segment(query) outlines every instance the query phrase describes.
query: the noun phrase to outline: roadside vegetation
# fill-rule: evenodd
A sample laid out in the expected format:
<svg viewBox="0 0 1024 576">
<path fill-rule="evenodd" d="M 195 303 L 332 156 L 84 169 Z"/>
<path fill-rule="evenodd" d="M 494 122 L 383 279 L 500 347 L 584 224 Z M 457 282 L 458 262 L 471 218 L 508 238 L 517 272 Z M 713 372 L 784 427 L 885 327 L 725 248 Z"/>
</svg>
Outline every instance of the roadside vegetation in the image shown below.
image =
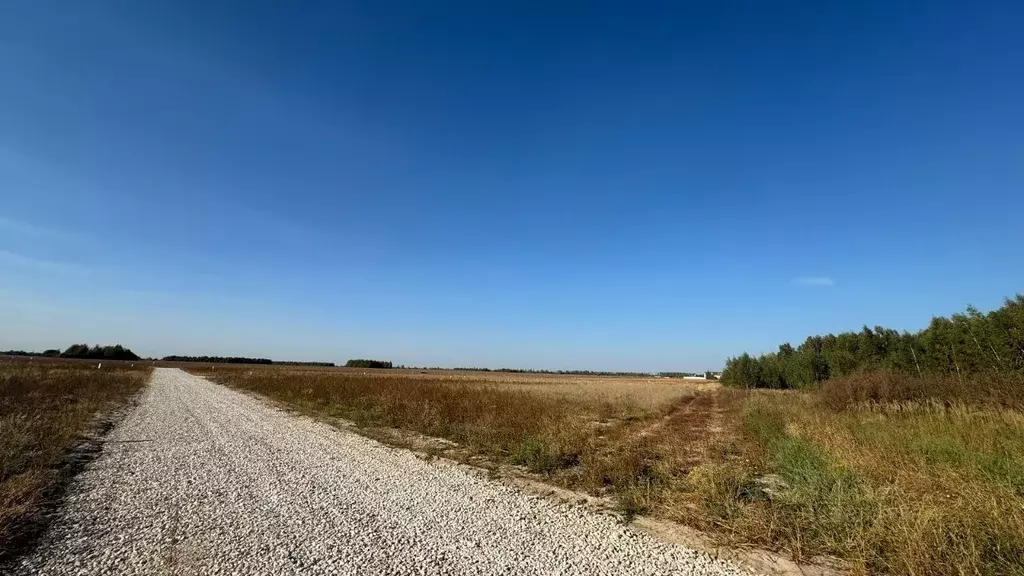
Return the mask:
<svg viewBox="0 0 1024 576">
<path fill-rule="evenodd" d="M 310 414 L 353 421 L 372 435 L 377 428 L 399 428 L 453 441 L 463 451 L 497 465 L 517 465 L 551 483 L 613 499 L 626 517 L 643 514 L 680 522 L 711 534 L 724 544 L 760 546 L 785 553 L 800 561 L 829 561 L 854 574 L 1024 574 L 1024 347 L 1024 298 L 1019 296 L 986 316 L 970 309 L 967 314 L 937 320 L 916 335 L 878 329 L 809 339 L 802 345 L 757 358 L 746 355 L 730 360 L 722 379 L 729 386 L 664 379 L 441 372 L 199 367 L 193 369 L 222 383 L 265 395 Z"/>
<path fill-rule="evenodd" d="M 964 313 L 934 318 L 928 327 L 916 333 L 865 327 L 859 332 L 809 337 L 797 348 L 785 343 L 775 352 L 756 357 L 745 354 L 729 360 L 721 381 L 748 391 L 736 424 L 742 442 L 722 449 L 735 452 L 739 458 L 716 458 L 694 473 L 694 484 L 709 519 L 741 540 L 777 546 L 800 556 L 827 554 L 849 559 L 859 570 L 899 574 L 1024 574 L 1024 296 L 1018 295 L 986 315 L 971 307 Z"/>
<path fill-rule="evenodd" d="M 60 497 L 61 490 L 74 472 L 82 455 L 74 452 L 86 442 L 87 437 L 104 431 L 100 415 L 123 405 L 144 386 L 150 371 L 150 367 L 119 362 L 105 362 L 100 370 L 96 362 L 42 358 L 0 357 L 0 560 L 14 552 L 40 530 L 46 510 Z"/>
<path fill-rule="evenodd" d="M 696 507 L 680 519 L 698 527 L 719 532 L 735 543 L 751 543 L 786 551 L 801 560 L 821 555 L 846 559 L 853 572 L 900 574 L 1024 574 L 1024 414 L 1017 408 L 964 402 L 959 393 L 943 398 L 914 399 L 922 388 L 949 384 L 940 380 L 872 373 L 831 381 L 815 391 L 786 392 L 771 390 L 728 391 L 743 397 L 733 425 L 738 432 L 733 440 L 723 440 L 711 456 L 689 474 L 683 486 L 695 495 Z"/>
</svg>

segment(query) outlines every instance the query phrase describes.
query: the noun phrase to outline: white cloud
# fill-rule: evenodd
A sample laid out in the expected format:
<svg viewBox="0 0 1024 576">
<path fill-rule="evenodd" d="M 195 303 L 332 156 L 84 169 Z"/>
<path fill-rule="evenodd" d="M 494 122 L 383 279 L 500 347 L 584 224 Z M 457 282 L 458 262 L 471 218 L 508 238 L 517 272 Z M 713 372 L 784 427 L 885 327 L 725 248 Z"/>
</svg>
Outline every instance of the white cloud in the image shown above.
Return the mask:
<svg viewBox="0 0 1024 576">
<path fill-rule="evenodd" d="M 791 280 L 791 285 L 806 286 L 816 286 L 827 287 L 834 286 L 835 283 L 832 278 L 826 277 L 798 277 Z"/>
</svg>

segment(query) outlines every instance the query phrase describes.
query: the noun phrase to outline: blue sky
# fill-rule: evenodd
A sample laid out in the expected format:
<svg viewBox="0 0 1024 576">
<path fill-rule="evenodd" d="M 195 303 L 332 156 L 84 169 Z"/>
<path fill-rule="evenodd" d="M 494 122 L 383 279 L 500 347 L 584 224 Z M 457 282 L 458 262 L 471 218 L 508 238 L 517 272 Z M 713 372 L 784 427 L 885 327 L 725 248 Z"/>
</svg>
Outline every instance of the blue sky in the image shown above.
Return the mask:
<svg viewBox="0 0 1024 576">
<path fill-rule="evenodd" d="M 909 330 L 971 304 L 987 310 L 1024 287 L 1024 7 L 1018 2 L 365 2 L 60 2 L 11 0 L 0 7 L 0 347 L 40 349 L 82 341 L 126 344 L 142 354 L 231 354 L 314 360 L 380 357 L 406 364 L 703 371 L 742 351 L 761 352 L 812 334 L 878 324 Z"/>
</svg>

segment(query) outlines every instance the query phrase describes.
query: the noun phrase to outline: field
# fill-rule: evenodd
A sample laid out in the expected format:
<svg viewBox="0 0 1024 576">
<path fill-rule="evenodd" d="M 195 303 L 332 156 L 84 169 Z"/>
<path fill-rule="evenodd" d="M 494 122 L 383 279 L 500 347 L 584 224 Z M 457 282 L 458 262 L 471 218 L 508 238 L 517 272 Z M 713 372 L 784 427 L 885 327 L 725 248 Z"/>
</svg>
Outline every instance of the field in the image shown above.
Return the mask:
<svg viewBox="0 0 1024 576">
<path fill-rule="evenodd" d="M 837 381 L 819 390 L 806 392 L 721 389 L 717 384 L 664 379 L 415 371 L 194 365 L 190 370 L 231 386 L 259 393 L 311 415 L 354 422 L 365 433 L 388 439 L 382 428 L 413 431 L 454 443 L 455 449 L 439 450 L 449 455 L 473 455 L 475 464 L 515 465 L 546 482 L 612 499 L 627 518 L 641 514 L 672 520 L 706 531 L 725 544 L 766 547 L 803 560 L 826 556 L 852 573 L 931 574 L 1024 574 L 1024 415 L 1015 406 L 997 406 L 956 398 L 931 398 L 915 392 L 929 386 L 907 379 L 893 384 L 876 375 Z"/>
<path fill-rule="evenodd" d="M 382 428 L 410 430 L 456 443 L 462 448 L 497 463 L 517 464 L 564 485 L 598 494 L 615 494 L 624 511 L 630 514 L 649 510 L 656 502 L 661 475 L 654 467 L 671 461 L 677 468 L 697 459 L 707 437 L 706 430 L 696 430 L 697 420 L 667 416 L 689 412 L 689 406 L 716 400 L 716 384 L 667 379 L 385 370 L 196 366 L 189 371 L 208 376 L 218 382 L 264 394 L 309 414 L 348 420 L 369 431 Z M 711 426 L 715 410 L 700 413 L 703 425 Z"/>
<path fill-rule="evenodd" d="M 175 365 L 223 384 L 264 395 L 289 407 L 373 437 L 593 495 L 616 507 L 626 520 L 641 515 L 677 522 L 701 530 L 725 546 L 769 548 L 804 562 L 824 560 L 851 573 L 928 574 L 1024 574 L 1024 387 L 1016 376 L 918 378 L 882 373 L 862 373 L 804 391 L 728 389 L 713 383 L 660 378 L 201 364 Z M 99 416 L 129 401 L 143 387 L 151 367 L 143 363 L 103 363 L 3 357 L 0 361 L 0 554 L 9 553 L 34 534 L 85 454 L 97 444 L 89 440 L 111 424 Z"/>
<path fill-rule="evenodd" d="M 0 357 L 0 559 L 12 552 L 40 530 L 45 512 L 59 498 L 61 489 L 80 463 L 89 447 L 88 437 L 102 432 L 109 424 L 96 416 L 123 405 L 144 386 L 150 370 L 148 366 L 106 362 L 102 369 L 97 369 L 97 362 Z"/>
</svg>

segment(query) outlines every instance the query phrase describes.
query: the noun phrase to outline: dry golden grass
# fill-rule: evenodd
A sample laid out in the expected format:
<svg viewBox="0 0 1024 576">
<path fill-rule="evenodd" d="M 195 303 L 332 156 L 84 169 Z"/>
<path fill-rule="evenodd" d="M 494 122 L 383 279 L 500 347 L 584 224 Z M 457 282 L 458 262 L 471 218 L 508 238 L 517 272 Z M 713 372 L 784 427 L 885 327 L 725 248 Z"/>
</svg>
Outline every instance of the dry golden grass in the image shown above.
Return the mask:
<svg viewBox="0 0 1024 576">
<path fill-rule="evenodd" d="M 1024 409 L 1024 376 L 1016 373 L 994 372 L 961 376 L 953 375 L 930 375 L 923 377 L 888 371 L 859 372 L 841 379 L 831 380 L 824 384 L 818 394 L 824 403 L 834 409 L 845 409 L 868 403 L 900 404 L 917 402 L 936 403 L 947 405 L 961 404 L 979 406 Z"/>
<path fill-rule="evenodd" d="M 358 375 L 369 378 L 398 378 L 436 382 L 466 383 L 473 385 L 497 385 L 503 390 L 520 390 L 532 393 L 551 395 L 593 403 L 608 402 L 630 404 L 644 410 L 660 410 L 670 405 L 681 397 L 695 392 L 718 389 L 719 383 L 710 381 L 685 381 L 677 379 L 635 376 L 613 376 L 545 374 L 407 369 L 378 370 L 354 368 L 327 368 L 312 366 L 260 366 L 259 370 L 272 370 L 296 376 L 306 373 L 329 373 L 339 375 Z M 195 369 L 214 374 L 218 370 L 251 370 L 252 368 L 238 365 L 218 366 L 196 364 Z"/>
<path fill-rule="evenodd" d="M 718 389 L 719 385 L 713 382 L 689 382 L 676 379 L 625 378 L 609 377 L 562 377 L 563 379 L 512 380 L 499 383 L 502 389 L 522 390 L 529 393 L 548 395 L 593 403 L 607 403 L 615 405 L 630 405 L 643 412 L 665 412 L 684 397 L 691 397 L 696 393 Z"/>
<path fill-rule="evenodd" d="M 903 574 L 1024 574 L 1024 417 L 1018 412 L 999 408 L 930 402 L 877 404 L 832 411 L 817 393 L 751 392 L 737 421 L 740 440 L 707 461 L 691 474 L 691 489 L 698 495 L 703 515 L 696 519 L 740 540 L 786 550 L 799 558 L 828 554 L 849 560 L 853 572 Z"/>
<path fill-rule="evenodd" d="M 40 528 L 44 511 L 59 495 L 60 489 L 73 472 L 75 464 L 67 459 L 69 453 L 96 424 L 96 414 L 123 404 L 145 384 L 150 368 L 140 364 L 134 367 L 126 363 L 104 362 L 103 369 L 96 369 L 96 362 L 0 357 L 0 559 L 17 549 Z"/>
<path fill-rule="evenodd" d="M 673 454 L 687 452 L 691 441 L 660 441 L 670 434 L 664 415 L 717 385 L 666 379 L 430 371 L 377 370 L 195 365 L 190 371 L 209 376 L 221 383 L 257 392 L 314 415 L 344 418 L 365 427 L 400 428 L 447 439 L 499 462 L 521 465 L 561 485 L 617 497 L 628 514 L 648 510 L 663 487 L 662 476 L 678 473 L 661 469 L 688 460 Z M 664 454 L 654 451 L 672 447 Z M 703 432 L 691 436 L 702 439 Z"/>
<path fill-rule="evenodd" d="M 555 484 L 613 498 L 626 515 L 648 513 L 703 529 L 730 543 L 762 546 L 786 552 L 801 560 L 822 555 L 845 559 L 853 573 L 930 574 L 1024 574 L 1024 414 L 991 398 L 1013 398 L 1012 386 L 999 380 L 994 393 L 976 390 L 954 397 L 947 383 L 938 384 L 941 400 L 921 382 L 878 381 L 861 374 L 853 381 L 836 381 L 818 392 L 722 390 L 715 385 L 658 379 L 450 372 L 208 366 L 192 369 L 223 383 L 263 394 L 315 415 L 346 418 L 366 427 L 393 427 L 445 438 L 497 463 L 521 464 Z"/>
</svg>

